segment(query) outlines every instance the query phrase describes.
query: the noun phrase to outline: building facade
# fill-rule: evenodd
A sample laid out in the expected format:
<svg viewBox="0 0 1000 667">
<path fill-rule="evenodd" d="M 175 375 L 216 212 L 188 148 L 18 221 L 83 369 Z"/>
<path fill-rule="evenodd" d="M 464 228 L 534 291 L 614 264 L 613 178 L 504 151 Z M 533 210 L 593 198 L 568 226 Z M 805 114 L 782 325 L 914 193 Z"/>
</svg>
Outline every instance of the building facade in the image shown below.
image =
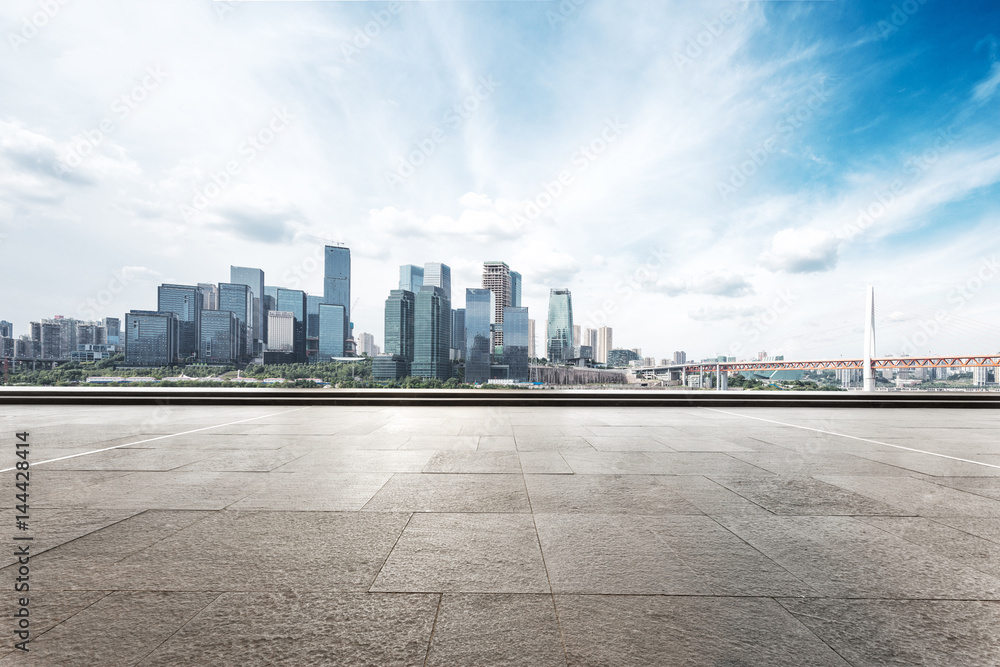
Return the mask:
<svg viewBox="0 0 1000 667">
<path fill-rule="evenodd" d="M 465 300 L 466 304 L 465 313 L 466 353 L 464 382 L 470 384 L 480 384 L 488 382 L 490 378 L 490 368 L 493 349 L 491 333 L 491 322 L 493 293 L 488 289 L 467 288 Z"/>
<path fill-rule="evenodd" d="M 241 363 L 253 356 L 252 322 L 253 312 L 253 295 L 250 287 L 241 283 L 219 283 L 219 311 L 233 312 L 239 324 L 237 335 L 238 352 L 237 357 Z"/>
<path fill-rule="evenodd" d="M 568 360 L 572 357 L 574 344 L 573 333 L 573 316 L 571 291 L 567 289 L 551 289 L 550 293 L 547 326 L 546 356 L 551 363 L 558 363 Z"/>
<path fill-rule="evenodd" d="M 125 341 L 125 361 L 126 365 L 147 366 L 164 366 L 176 364 L 180 356 L 180 320 L 176 313 L 168 312 L 134 310 L 126 314 Z"/>
<path fill-rule="evenodd" d="M 240 329 L 241 325 L 235 314 L 229 311 L 217 310 L 202 310 L 200 331 L 201 335 L 199 358 L 203 363 L 216 364 L 232 364 L 238 361 L 240 350 Z"/>
<path fill-rule="evenodd" d="M 266 345 L 267 351 L 294 354 L 294 338 L 295 318 L 292 312 L 273 310 L 268 313 L 268 337 Z"/>
<path fill-rule="evenodd" d="M 158 287 L 158 299 L 157 312 L 171 312 L 177 315 L 179 326 L 179 357 L 191 361 L 197 359 L 200 341 L 200 318 L 204 301 L 204 297 L 200 289 L 196 286 L 165 284 Z"/>
<path fill-rule="evenodd" d="M 341 334 L 346 329 L 347 315 L 347 308 L 342 305 L 322 303 L 319 307 L 319 322 L 320 332 L 319 343 L 316 361 L 321 363 L 330 361 L 334 358 L 340 358 L 345 356 L 345 346 L 346 340 Z M 329 332 L 327 336 L 323 334 Z"/>
<path fill-rule="evenodd" d="M 529 382 L 529 326 L 528 309 L 524 307 L 507 307 L 504 313 L 504 340 L 502 362 L 508 369 L 508 379 L 517 382 Z"/>
<path fill-rule="evenodd" d="M 450 302 L 444 289 L 426 283 L 415 296 L 414 329 L 414 354 L 411 375 L 429 379 L 448 380 L 452 374 L 452 365 L 450 359 Z M 428 274 L 425 270 L 425 281 Z"/>
<path fill-rule="evenodd" d="M 252 309 L 250 321 L 251 325 L 249 335 L 252 342 L 248 344 L 250 356 L 257 357 L 262 354 L 264 347 L 264 306 L 263 302 L 265 277 L 263 270 L 255 268 L 231 266 L 230 273 L 230 283 L 247 285 L 251 289 Z"/>
<path fill-rule="evenodd" d="M 511 306 L 511 279 L 509 266 L 505 262 L 497 261 L 488 261 L 483 264 L 482 287 L 489 290 L 493 293 L 493 305 L 492 322 L 503 323 L 504 308 Z M 503 346 L 503 334 L 502 327 L 493 333 L 493 347 Z"/>
<path fill-rule="evenodd" d="M 601 363 L 608 364 L 608 357 L 610 352 L 613 348 L 613 332 L 611 327 L 603 326 L 598 328 L 596 354 L 596 362 Z"/>
<path fill-rule="evenodd" d="M 402 265 L 400 269 L 399 289 L 415 293 L 422 287 L 424 279 L 424 268 L 413 265 Z"/>
</svg>

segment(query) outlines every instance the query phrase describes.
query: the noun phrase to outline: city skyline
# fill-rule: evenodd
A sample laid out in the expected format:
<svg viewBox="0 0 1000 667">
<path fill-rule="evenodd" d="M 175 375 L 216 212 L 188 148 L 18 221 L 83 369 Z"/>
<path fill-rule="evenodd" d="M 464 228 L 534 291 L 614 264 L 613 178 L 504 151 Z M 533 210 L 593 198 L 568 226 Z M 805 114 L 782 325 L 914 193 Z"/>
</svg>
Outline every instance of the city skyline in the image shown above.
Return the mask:
<svg viewBox="0 0 1000 667">
<path fill-rule="evenodd" d="M 480 284 L 481 259 L 500 257 L 523 274 L 522 304 L 539 320 L 551 287 L 573 290 L 575 320 L 587 329 L 611 325 L 621 346 L 640 347 L 659 358 L 684 348 L 693 358 L 754 355 L 759 348 L 791 358 L 859 356 L 865 285 L 875 284 L 880 318 L 879 353 L 964 354 L 995 352 L 996 338 L 958 337 L 946 326 L 920 348 L 912 343 L 938 310 L 954 323 L 966 317 L 1000 328 L 996 226 L 1000 155 L 992 111 L 1000 93 L 996 3 L 970 2 L 955 6 L 794 2 L 614 3 L 591 0 L 566 13 L 550 3 L 401 3 L 395 12 L 380 3 L 213 3 L 190 0 L 125 9 L 99 0 L 72 10 L 63 7 L 29 38 L 19 32 L 38 10 L 37 3 L 14 1 L 0 9 L 11 30 L 0 69 L 7 94 L 0 111 L 0 246 L 4 283 L 31 286 L 5 293 L 1 316 L 25 334 L 28 322 L 59 315 L 87 320 L 156 308 L 157 285 L 228 282 L 230 264 L 263 268 L 271 283 L 323 294 L 322 243 L 341 241 L 353 249 L 352 321 L 381 340 L 383 300 L 397 279 L 385 269 L 430 258 L 453 267 L 453 292 Z M 379 36 L 364 35 L 374 20 Z"/>
</svg>

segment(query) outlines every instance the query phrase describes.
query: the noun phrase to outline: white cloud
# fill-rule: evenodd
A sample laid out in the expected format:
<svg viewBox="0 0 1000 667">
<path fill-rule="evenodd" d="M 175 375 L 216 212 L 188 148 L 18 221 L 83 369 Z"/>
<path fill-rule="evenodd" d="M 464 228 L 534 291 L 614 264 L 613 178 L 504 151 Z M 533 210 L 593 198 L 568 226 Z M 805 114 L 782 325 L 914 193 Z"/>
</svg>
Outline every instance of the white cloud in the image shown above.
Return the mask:
<svg viewBox="0 0 1000 667">
<path fill-rule="evenodd" d="M 770 249 L 761 256 L 761 263 L 775 271 L 783 271 L 791 273 L 812 273 L 832 270 L 836 266 L 840 241 L 833 233 L 812 229 L 784 229 L 773 236 Z"/>
</svg>

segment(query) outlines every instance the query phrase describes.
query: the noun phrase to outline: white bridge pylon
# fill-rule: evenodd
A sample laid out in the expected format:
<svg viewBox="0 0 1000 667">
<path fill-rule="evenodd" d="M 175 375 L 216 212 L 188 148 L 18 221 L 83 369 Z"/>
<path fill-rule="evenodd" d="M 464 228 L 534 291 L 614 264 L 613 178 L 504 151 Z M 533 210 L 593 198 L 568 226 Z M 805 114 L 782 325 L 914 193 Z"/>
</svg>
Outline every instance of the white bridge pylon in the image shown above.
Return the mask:
<svg viewBox="0 0 1000 667">
<path fill-rule="evenodd" d="M 874 392 L 876 387 L 875 372 L 873 365 L 873 358 L 875 354 L 875 316 L 874 287 L 870 284 L 867 289 L 865 316 L 865 327 L 863 373 L 863 392 Z"/>
</svg>

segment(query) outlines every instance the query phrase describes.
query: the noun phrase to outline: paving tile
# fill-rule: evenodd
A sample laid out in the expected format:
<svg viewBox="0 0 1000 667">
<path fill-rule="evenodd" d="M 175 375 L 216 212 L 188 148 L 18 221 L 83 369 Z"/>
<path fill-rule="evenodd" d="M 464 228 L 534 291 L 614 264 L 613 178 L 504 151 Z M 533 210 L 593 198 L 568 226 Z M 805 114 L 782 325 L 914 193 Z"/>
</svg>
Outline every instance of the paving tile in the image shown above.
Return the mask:
<svg viewBox="0 0 1000 667">
<path fill-rule="evenodd" d="M 575 474 L 588 475 L 615 474 L 638 474 L 645 475 L 656 474 L 660 467 L 642 452 L 603 452 L 580 450 L 576 451 L 567 451 L 560 454 Z"/>
<path fill-rule="evenodd" d="M 421 667 L 424 663 L 440 596 L 404 594 L 338 594 L 310 591 L 298 593 L 226 593 L 140 663 L 140 667 L 172 667 L 176 665 L 197 665 L 207 667 L 286 665 L 341 665 L 381 667 L 387 665 Z"/>
<path fill-rule="evenodd" d="M 933 476 L 958 477 L 1000 477 L 1000 468 L 997 468 L 920 453 L 896 450 L 894 451 L 881 451 L 859 452 L 858 456 L 871 460 Z M 916 444 L 914 448 L 924 449 L 938 453 L 946 453 L 935 447 L 935 443 Z M 976 459 L 971 456 L 962 458 Z M 1000 480 L 995 480 L 999 487 Z"/>
<path fill-rule="evenodd" d="M 327 449 L 306 453 L 273 470 L 275 473 L 298 472 L 337 473 L 369 473 L 420 472 L 435 454 L 434 450 L 416 450 L 410 451 L 388 450 L 363 450 Z"/>
<path fill-rule="evenodd" d="M 0 665 L 28 665 L 70 667 L 90 667 L 97 665 L 112 667 L 131 667 L 136 664 L 218 597 L 217 593 L 195 592 L 117 592 L 102 598 L 31 642 L 28 653 L 19 652 L 0 658 Z"/>
<path fill-rule="evenodd" d="M 467 514 L 414 514 L 371 587 L 372 591 L 393 592 L 541 593 L 549 591 L 535 528 L 531 516 L 520 514 Z"/>
<path fill-rule="evenodd" d="M 46 464 L 47 468 L 54 470 L 86 470 L 163 471 L 170 470 L 205 459 L 206 453 L 196 450 L 177 450 L 154 448 L 122 448 L 64 460 Z"/>
<path fill-rule="evenodd" d="M 713 476 L 773 476 L 770 472 L 723 453 L 703 452 L 647 452 L 643 454 L 653 462 L 653 470 L 658 474 L 681 475 L 689 474 Z"/>
<path fill-rule="evenodd" d="M 232 503 L 228 508 L 236 510 L 311 511 L 338 511 L 361 510 L 392 477 L 392 473 L 324 473 L 290 472 L 267 475 L 250 495 Z"/>
<path fill-rule="evenodd" d="M 548 451 L 581 450 L 596 451 L 583 435 L 515 435 L 516 446 L 518 451 Z"/>
<path fill-rule="evenodd" d="M 553 474 L 574 474 L 572 470 L 560 452 L 554 451 L 530 451 L 526 452 L 518 452 L 522 473 Z"/>
<path fill-rule="evenodd" d="M 631 452 L 654 451 L 675 451 L 658 440 L 648 436 L 584 436 L 588 443 L 596 450 L 600 452 Z"/>
<path fill-rule="evenodd" d="M 153 472 L 139 471 L 126 478 L 88 487 L 82 492 L 74 504 L 78 506 L 98 508 L 128 508 L 138 510 L 154 509 L 205 510 L 222 509 L 248 495 L 263 485 L 266 478 L 258 473 L 172 471 L 168 472 Z"/>
<path fill-rule="evenodd" d="M 956 528 L 951 527 L 930 519 L 919 517 L 863 517 L 863 521 L 914 544 L 921 546 L 956 562 L 964 564 L 1000 579 L 1000 545 Z"/>
<path fill-rule="evenodd" d="M 31 553 L 38 554 L 138 514 L 138 510 L 122 509 L 114 510 L 65 509 L 61 508 L 45 509 L 30 508 L 28 533 L 33 538 L 31 542 Z M 17 530 L 12 520 L 0 522 L 0 537 L 5 545 L 13 545 L 15 535 L 24 537 L 25 533 Z M 16 561 L 13 547 L 0 552 L 0 565 L 7 565 Z"/>
<path fill-rule="evenodd" d="M 809 477 L 782 477 L 743 479 L 723 477 L 713 477 L 714 481 L 756 504 L 776 514 L 783 515 L 896 515 L 899 508 Z"/>
<path fill-rule="evenodd" d="M 566 660 L 551 595 L 509 594 L 461 594 L 445 593 L 442 599 L 427 663 L 428 667 L 442 667 L 460 665 L 464 667 L 565 667 Z"/>
<path fill-rule="evenodd" d="M 559 595 L 555 598 L 570 665 L 583 667 L 682 666 L 713 665 L 787 667 L 847 667 L 847 663 L 776 602 L 770 599 L 648 596 L 585 596 Z"/>
<path fill-rule="evenodd" d="M 521 473 L 520 462 L 516 451 L 447 451 L 436 453 L 423 469 L 423 473 L 498 473 L 517 474 Z"/>
<path fill-rule="evenodd" d="M 478 451 L 492 451 L 496 450 L 505 451 L 509 450 L 513 451 L 517 449 L 515 438 L 511 435 L 496 436 L 488 435 L 484 435 L 479 438 Z"/>
<path fill-rule="evenodd" d="M 729 530 L 813 588 L 822 596 L 839 597 L 950 599 L 1000 599 L 1000 580 L 942 556 L 851 517 L 771 517 L 727 518 L 717 519 Z"/>
<path fill-rule="evenodd" d="M 782 453 L 764 452 L 733 453 L 733 457 L 773 473 L 793 477 L 797 476 L 802 477 L 820 475 L 874 475 L 889 476 L 902 474 L 901 470 L 886 464 L 863 458 L 855 454 L 811 454 L 785 449 Z"/>
<path fill-rule="evenodd" d="M 420 474 L 395 474 L 364 507 L 365 511 L 388 512 L 526 512 L 530 510 L 522 476 L 510 474 L 452 474 L 442 475 Z"/>
<path fill-rule="evenodd" d="M 771 516 L 772 512 L 706 477 L 694 475 L 684 475 L 682 476 L 658 476 L 658 483 L 664 486 L 696 507 L 699 511 L 712 516 L 729 516 L 758 515 Z"/>
<path fill-rule="evenodd" d="M 853 665 L 860 667 L 907 666 L 914 665 L 952 667 L 959 665 L 978 666 L 995 665 L 1000 654 L 1000 604 L 993 602 L 902 600 L 781 599 L 777 601 L 814 633 Z"/>
<path fill-rule="evenodd" d="M 842 476 L 817 476 L 816 478 L 845 489 L 873 498 L 900 508 L 900 515 L 942 516 L 1000 517 L 1000 501 L 910 477 Z"/>
<path fill-rule="evenodd" d="M 544 475 L 525 474 L 524 478 L 533 512 L 559 514 L 572 513 L 621 514 L 658 515 L 663 514 L 703 514 L 696 506 L 671 489 L 668 483 L 658 476 L 625 475 Z"/>
<path fill-rule="evenodd" d="M 64 592 L 36 591 L 32 590 L 27 597 L 29 613 L 31 639 L 35 640 L 44 633 L 108 595 L 106 591 L 84 591 Z M 15 613 L 19 611 L 19 596 L 10 588 L 10 594 L 4 596 L 0 612 L 5 620 L 15 618 Z M 19 640 L 13 637 L 13 620 L 11 626 L 11 635 L 5 638 L 0 650 L 0 657 L 10 652 L 17 656 L 19 649 L 13 649 L 13 643 Z M 29 654 L 33 645 L 29 643 Z"/>
</svg>

